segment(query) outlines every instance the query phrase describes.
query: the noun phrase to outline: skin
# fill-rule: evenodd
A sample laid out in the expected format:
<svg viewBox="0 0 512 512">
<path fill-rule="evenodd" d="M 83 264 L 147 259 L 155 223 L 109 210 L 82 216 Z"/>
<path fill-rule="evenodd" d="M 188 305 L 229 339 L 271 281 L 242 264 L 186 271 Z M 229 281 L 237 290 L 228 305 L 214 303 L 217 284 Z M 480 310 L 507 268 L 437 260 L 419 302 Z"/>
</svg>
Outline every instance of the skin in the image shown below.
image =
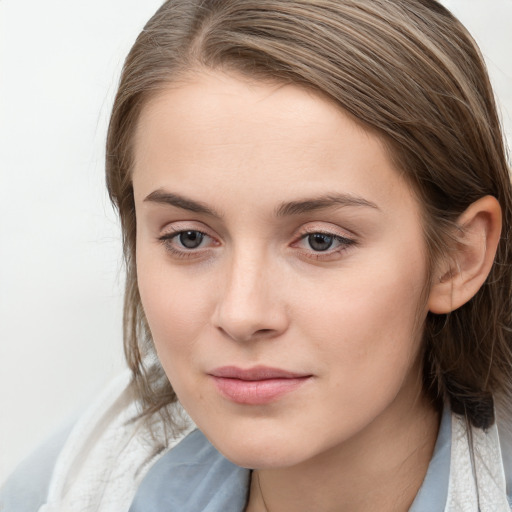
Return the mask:
<svg viewBox="0 0 512 512">
<path fill-rule="evenodd" d="M 418 200 L 394 167 L 381 140 L 328 100 L 296 86 L 253 82 L 234 74 L 200 70 L 154 96 L 143 109 L 135 135 L 133 180 L 137 220 L 137 269 L 140 294 L 161 363 L 184 408 L 217 449 L 236 464 L 254 469 L 247 511 L 340 511 L 407 510 L 419 489 L 430 460 L 438 428 L 438 414 L 423 396 L 421 381 L 421 331 L 429 300 L 424 294 L 427 272 L 426 254 Z M 296 389 L 262 405 L 237 404 L 220 393 L 210 373 L 227 364 L 247 369 L 261 364 L 310 376 Z M 281 207 L 285 204 L 335 196 L 340 194 L 345 201 L 314 209 Z M 205 233 L 198 248 L 184 248 L 179 233 L 185 231 Z M 321 252 L 311 245 L 311 233 L 332 234 L 332 247 Z M 176 201 L 176 196 L 202 204 L 204 211 L 192 211 L 190 203 Z"/>
</svg>

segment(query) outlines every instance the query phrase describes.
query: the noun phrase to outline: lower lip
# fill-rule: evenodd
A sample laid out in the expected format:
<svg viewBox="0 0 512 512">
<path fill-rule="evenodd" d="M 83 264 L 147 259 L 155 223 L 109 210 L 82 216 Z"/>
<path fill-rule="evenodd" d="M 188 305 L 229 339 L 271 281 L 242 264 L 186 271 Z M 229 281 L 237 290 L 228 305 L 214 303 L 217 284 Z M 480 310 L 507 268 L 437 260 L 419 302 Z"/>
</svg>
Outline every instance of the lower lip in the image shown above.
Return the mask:
<svg viewBox="0 0 512 512">
<path fill-rule="evenodd" d="M 212 376 L 217 388 L 223 396 L 236 403 L 251 405 L 263 405 L 275 401 L 284 395 L 296 390 L 312 377 L 308 376 L 295 378 L 280 378 L 250 381 L 231 378 L 216 377 Z"/>
</svg>

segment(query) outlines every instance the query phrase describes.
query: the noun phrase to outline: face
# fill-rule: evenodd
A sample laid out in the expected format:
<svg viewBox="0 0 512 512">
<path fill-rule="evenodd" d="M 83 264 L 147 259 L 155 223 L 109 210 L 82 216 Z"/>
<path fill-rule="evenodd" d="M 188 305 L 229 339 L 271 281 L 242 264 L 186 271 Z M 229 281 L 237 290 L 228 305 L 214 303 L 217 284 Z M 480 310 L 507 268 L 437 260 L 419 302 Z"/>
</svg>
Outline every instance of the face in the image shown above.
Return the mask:
<svg viewBox="0 0 512 512">
<path fill-rule="evenodd" d="M 255 83 L 235 75 L 207 72 L 191 75 L 188 81 L 170 86 L 145 105 L 135 135 L 133 180 L 137 220 L 137 269 L 140 294 L 159 358 L 179 399 L 198 426 L 222 453 L 239 465 L 256 468 L 290 466 L 331 451 L 343 449 L 392 428 L 412 413 L 421 393 L 419 324 L 426 313 L 422 298 L 427 271 L 425 247 L 417 199 L 392 164 L 381 140 L 323 97 L 295 86 Z"/>
</svg>

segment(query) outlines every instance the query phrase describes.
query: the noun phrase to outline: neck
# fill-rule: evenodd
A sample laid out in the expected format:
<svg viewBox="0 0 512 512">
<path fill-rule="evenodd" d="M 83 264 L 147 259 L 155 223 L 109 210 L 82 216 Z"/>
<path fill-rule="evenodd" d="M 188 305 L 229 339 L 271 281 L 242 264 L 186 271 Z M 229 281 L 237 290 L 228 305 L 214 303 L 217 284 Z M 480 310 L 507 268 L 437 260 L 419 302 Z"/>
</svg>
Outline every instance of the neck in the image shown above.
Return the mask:
<svg viewBox="0 0 512 512">
<path fill-rule="evenodd" d="M 404 411 L 390 410 L 377 418 L 354 438 L 329 451 L 293 467 L 254 470 L 251 481 L 250 496 L 247 512 L 282 512 L 286 511 L 303 512 L 314 510 L 320 512 L 338 512 L 342 510 L 357 512 L 382 511 L 399 512 L 408 510 L 422 483 L 431 458 L 439 426 L 439 415 L 425 399 L 419 398 Z M 404 406 L 397 402 L 396 407 Z"/>
</svg>

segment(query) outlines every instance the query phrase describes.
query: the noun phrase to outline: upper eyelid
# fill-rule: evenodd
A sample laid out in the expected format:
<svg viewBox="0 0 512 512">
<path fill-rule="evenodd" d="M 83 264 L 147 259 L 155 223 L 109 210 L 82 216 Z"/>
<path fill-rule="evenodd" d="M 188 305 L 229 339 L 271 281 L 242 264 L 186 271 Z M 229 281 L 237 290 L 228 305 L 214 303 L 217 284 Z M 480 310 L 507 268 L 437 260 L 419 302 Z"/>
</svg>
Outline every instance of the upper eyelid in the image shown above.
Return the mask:
<svg viewBox="0 0 512 512">
<path fill-rule="evenodd" d="M 321 234 L 338 238 L 348 239 L 352 239 L 353 237 L 352 235 L 348 236 L 344 234 L 333 232 L 335 231 L 329 230 L 315 229 L 317 230 L 314 230 L 306 231 L 299 235 L 301 239 L 302 238 L 306 237 L 312 234 Z"/>
<path fill-rule="evenodd" d="M 357 238 L 357 235 L 353 231 L 339 227 L 333 224 L 328 225 L 333 227 L 327 227 L 315 225 L 308 227 L 309 223 L 304 226 L 301 226 L 297 231 L 299 237 L 304 237 L 316 233 L 320 233 L 337 237 L 353 240 Z"/>
<path fill-rule="evenodd" d="M 216 237 L 212 234 L 212 230 L 207 226 L 202 223 L 199 223 L 195 221 L 176 221 L 178 222 L 169 223 L 165 224 L 159 231 L 161 236 L 177 234 L 187 231 L 197 231 L 214 238 Z"/>
<path fill-rule="evenodd" d="M 160 238 L 167 237 L 171 238 L 181 234 L 185 232 L 192 231 L 194 231 L 210 237 L 210 238 L 214 238 L 205 231 L 200 229 L 190 228 L 183 228 L 181 229 L 172 229 L 167 232 L 164 231 L 160 236 Z"/>
<path fill-rule="evenodd" d="M 318 222 L 325 225 L 319 225 L 315 222 L 309 222 L 296 229 L 292 235 L 292 244 L 314 233 L 319 233 L 335 237 L 353 241 L 357 240 L 357 235 L 350 230 L 328 222 Z M 160 232 L 158 238 L 170 238 L 183 232 L 190 231 L 196 231 L 219 242 L 221 237 L 220 237 L 204 223 L 196 221 L 184 221 L 180 220 L 175 222 L 167 224 L 159 230 Z"/>
</svg>

